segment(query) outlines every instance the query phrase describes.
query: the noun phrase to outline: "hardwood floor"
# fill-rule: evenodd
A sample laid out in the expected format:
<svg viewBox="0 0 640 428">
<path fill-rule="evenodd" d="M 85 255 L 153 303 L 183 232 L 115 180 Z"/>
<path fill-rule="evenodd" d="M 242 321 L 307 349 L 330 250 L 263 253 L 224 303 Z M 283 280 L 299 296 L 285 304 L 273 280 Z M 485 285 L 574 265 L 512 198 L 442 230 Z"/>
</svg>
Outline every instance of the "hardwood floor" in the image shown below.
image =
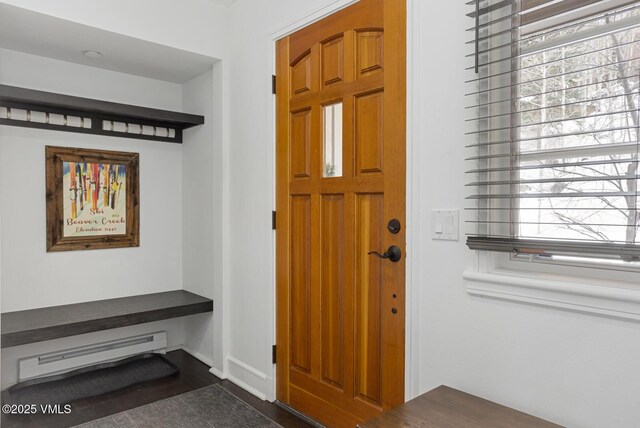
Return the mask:
<svg viewBox="0 0 640 428">
<path fill-rule="evenodd" d="M 44 428 L 60 428 L 73 426 L 118 413 L 181 394 L 208 386 L 218 384 L 232 394 L 270 419 L 286 428 L 308 427 L 310 425 L 274 404 L 259 399 L 229 381 L 220 379 L 210 374 L 208 366 L 181 350 L 167 353 L 166 357 L 176 365 L 180 370 L 177 375 L 136 385 L 117 391 L 96 397 L 79 400 L 72 403 L 71 413 L 58 415 L 2 415 L 1 422 L 3 428 L 33 427 Z"/>
<path fill-rule="evenodd" d="M 454 427 L 477 428 L 561 428 L 560 426 L 519 411 L 447 386 L 442 385 L 376 417 L 360 425 L 361 428 L 412 427 Z"/>
</svg>

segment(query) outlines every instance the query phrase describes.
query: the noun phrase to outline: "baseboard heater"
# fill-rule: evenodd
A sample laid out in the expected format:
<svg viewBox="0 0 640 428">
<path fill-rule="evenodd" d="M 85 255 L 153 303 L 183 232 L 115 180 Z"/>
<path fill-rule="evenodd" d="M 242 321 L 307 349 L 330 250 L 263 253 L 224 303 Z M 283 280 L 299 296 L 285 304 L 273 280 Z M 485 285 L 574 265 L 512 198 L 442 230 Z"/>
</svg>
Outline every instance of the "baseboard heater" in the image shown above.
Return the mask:
<svg viewBox="0 0 640 428">
<path fill-rule="evenodd" d="M 22 381 L 46 375 L 58 374 L 84 367 L 116 360 L 138 354 L 151 352 L 166 353 L 167 344 L 166 331 L 157 332 L 87 345 L 25 358 L 19 360 L 18 381 Z"/>
</svg>

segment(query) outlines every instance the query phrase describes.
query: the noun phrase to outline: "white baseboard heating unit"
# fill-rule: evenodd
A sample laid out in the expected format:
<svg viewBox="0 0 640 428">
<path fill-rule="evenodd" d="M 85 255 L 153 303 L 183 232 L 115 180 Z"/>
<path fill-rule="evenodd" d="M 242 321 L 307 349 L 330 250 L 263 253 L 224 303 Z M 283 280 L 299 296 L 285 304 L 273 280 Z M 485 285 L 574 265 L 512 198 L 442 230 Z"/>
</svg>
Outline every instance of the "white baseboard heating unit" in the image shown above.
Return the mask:
<svg viewBox="0 0 640 428">
<path fill-rule="evenodd" d="M 19 360 L 18 380 L 21 381 L 47 375 L 57 374 L 92 365 L 117 360 L 138 354 L 150 352 L 166 353 L 167 345 L 166 331 L 152 333 L 87 345 L 25 358 Z"/>
</svg>

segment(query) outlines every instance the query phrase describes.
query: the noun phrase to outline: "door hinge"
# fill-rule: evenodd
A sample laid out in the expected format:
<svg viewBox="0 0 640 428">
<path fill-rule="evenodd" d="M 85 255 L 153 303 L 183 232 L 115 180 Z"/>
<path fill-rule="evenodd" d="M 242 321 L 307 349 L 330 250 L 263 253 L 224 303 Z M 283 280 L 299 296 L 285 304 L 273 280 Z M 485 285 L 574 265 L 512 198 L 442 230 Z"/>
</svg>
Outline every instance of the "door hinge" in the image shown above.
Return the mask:
<svg viewBox="0 0 640 428">
<path fill-rule="evenodd" d="M 275 230 L 276 230 L 276 211 L 272 211 L 272 229 Z"/>
<path fill-rule="evenodd" d="M 272 348 L 272 364 L 276 364 L 277 360 L 277 356 L 276 345 L 273 345 Z"/>
<path fill-rule="evenodd" d="M 276 75 L 272 75 L 272 94 L 276 95 Z"/>
</svg>

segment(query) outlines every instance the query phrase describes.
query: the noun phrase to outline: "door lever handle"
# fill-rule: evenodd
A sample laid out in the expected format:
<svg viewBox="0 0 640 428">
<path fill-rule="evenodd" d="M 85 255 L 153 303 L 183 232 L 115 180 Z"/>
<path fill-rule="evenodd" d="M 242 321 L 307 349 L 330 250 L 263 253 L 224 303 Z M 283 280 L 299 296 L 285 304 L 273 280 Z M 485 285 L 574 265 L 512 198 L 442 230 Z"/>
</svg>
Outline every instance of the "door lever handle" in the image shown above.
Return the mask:
<svg viewBox="0 0 640 428">
<path fill-rule="evenodd" d="M 370 251 L 367 255 L 374 255 L 381 259 L 388 259 L 392 262 L 398 262 L 401 258 L 402 255 L 401 250 L 398 246 L 392 245 L 387 250 L 383 255 L 378 252 L 374 251 Z"/>
</svg>

